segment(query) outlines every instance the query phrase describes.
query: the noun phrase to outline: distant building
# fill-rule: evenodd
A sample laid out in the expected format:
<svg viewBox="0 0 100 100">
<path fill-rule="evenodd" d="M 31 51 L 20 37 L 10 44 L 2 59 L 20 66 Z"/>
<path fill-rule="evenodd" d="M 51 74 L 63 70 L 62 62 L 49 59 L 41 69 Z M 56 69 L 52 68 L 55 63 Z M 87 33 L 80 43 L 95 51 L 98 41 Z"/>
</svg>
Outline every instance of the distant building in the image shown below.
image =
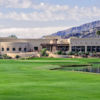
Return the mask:
<svg viewBox="0 0 100 100">
<path fill-rule="evenodd" d="M 46 37 L 42 39 L 23 39 L 7 38 L 0 38 L 0 53 L 1 55 L 11 53 L 21 53 L 34 52 L 38 52 L 42 49 L 45 48 L 47 48 L 48 51 L 55 52 L 59 50 L 67 52 L 81 52 L 79 51 L 84 52 L 95 52 L 100 53 L 100 38 L 76 38 L 64 39 L 59 38 L 61 37 L 56 37 L 52 36 L 54 37 L 50 36 L 52 37 L 48 36 L 50 37 Z"/>
</svg>

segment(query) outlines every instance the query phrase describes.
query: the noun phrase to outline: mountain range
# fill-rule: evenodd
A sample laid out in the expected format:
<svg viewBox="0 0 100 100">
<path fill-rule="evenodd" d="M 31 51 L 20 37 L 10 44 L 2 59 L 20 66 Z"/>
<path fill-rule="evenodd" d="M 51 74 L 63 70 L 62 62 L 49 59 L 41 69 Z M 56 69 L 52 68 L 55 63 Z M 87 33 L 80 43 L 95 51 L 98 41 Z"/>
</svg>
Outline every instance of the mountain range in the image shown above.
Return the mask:
<svg viewBox="0 0 100 100">
<path fill-rule="evenodd" d="M 90 38 L 97 37 L 99 36 L 95 33 L 99 30 L 100 30 L 100 20 L 96 21 L 89 23 L 84 24 L 77 27 L 73 27 L 62 31 L 58 31 L 57 33 L 50 34 L 53 36 L 61 36 L 63 38 L 78 37 L 79 38 Z"/>
</svg>

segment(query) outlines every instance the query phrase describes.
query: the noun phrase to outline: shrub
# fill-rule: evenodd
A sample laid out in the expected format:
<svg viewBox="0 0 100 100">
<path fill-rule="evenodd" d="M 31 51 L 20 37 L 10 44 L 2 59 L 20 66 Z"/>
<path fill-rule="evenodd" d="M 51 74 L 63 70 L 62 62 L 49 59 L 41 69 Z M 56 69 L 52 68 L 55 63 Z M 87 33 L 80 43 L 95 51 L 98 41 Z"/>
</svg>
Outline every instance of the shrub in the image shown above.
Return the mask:
<svg viewBox="0 0 100 100">
<path fill-rule="evenodd" d="M 2 55 L 0 55 L 0 59 L 3 59 Z"/>
<path fill-rule="evenodd" d="M 2 54 L 2 59 L 11 59 L 11 57 L 6 54 L 4 54 L 3 56 Z"/>
<path fill-rule="evenodd" d="M 15 58 L 17 59 L 20 58 L 19 54 L 18 56 L 17 54 Z"/>
<path fill-rule="evenodd" d="M 84 53 L 87 55 L 89 55 L 89 52 Z"/>
<path fill-rule="evenodd" d="M 78 52 L 78 55 L 81 56 L 82 54 L 82 52 Z"/>
<path fill-rule="evenodd" d="M 78 55 L 81 56 L 85 55 L 85 52 L 80 51 L 79 53 L 78 51 Z"/>
<path fill-rule="evenodd" d="M 74 55 L 77 56 L 80 54 L 77 52 L 76 51 Z"/>
<path fill-rule="evenodd" d="M 48 56 L 47 52 L 46 54 L 47 49 L 45 48 L 41 50 L 41 56 Z"/>
<path fill-rule="evenodd" d="M 66 52 L 58 51 L 54 54 L 62 55 L 66 55 Z"/>
<path fill-rule="evenodd" d="M 56 54 L 61 55 L 62 53 L 62 51 L 57 51 Z"/>
<path fill-rule="evenodd" d="M 92 58 L 93 54 L 92 51 L 91 53 L 90 51 L 89 56 L 91 56 Z"/>
<path fill-rule="evenodd" d="M 74 52 L 69 52 L 68 55 L 74 55 L 76 53 Z"/>
<path fill-rule="evenodd" d="M 66 53 L 64 52 L 62 52 L 62 55 L 66 55 Z"/>
</svg>

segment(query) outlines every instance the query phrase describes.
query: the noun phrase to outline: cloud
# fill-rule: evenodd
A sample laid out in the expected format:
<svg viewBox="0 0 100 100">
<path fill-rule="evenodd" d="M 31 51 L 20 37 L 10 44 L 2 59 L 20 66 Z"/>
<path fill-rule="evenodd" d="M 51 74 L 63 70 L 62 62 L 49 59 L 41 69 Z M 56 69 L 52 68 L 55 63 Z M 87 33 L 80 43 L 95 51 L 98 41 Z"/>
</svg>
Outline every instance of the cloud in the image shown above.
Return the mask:
<svg viewBox="0 0 100 100">
<path fill-rule="evenodd" d="M 40 12 L 36 11 L 29 13 L 20 12 L 20 13 L 15 12 L 15 11 L 7 13 L 6 14 L 1 12 L 0 14 L 0 18 L 3 19 L 9 19 L 23 21 L 23 20 L 28 21 L 41 21 L 39 22 L 48 21 L 69 21 L 67 20 L 74 21 L 79 21 L 83 19 L 94 19 L 98 18 L 99 20 L 100 16 L 100 8 L 92 7 L 94 8 L 77 8 L 79 7 L 69 8 L 67 10 L 67 6 L 66 9 L 66 10 L 61 7 L 60 9 L 59 6 L 57 10 L 57 8 L 44 8 L 46 9 Z"/>
<path fill-rule="evenodd" d="M 8 8 L 27 8 L 31 7 L 32 3 L 32 0 L 0 0 L 0 6 L 2 6 Z"/>
<path fill-rule="evenodd" d="M 24 11 L 20 12 L 14 11 L 10 11 L 6 13 L 1 12 L 0 14 L 0 18 L 3 19 L 10 19 L 20 21 L 37 21 L 41 22 L 56 21 L 80 21 L 84 19 L 99 19 L 100 17 L 100 8 L 94 7 L 96 6 L 92 7 L 80 7 L 76 6 L 74 7 L 70 7 L 67 5 L 54 5 L 46 4 L 42 2 L 40 4 L 36 4 L 31 1 L 33 0 L 1 0 L 0 3 L 1 1 L 0 5 L 5 5 L 4 7 L 16 8 L 20 8 L 26 10 L 24 9 L 32 8 L 31 12 L 29 13 L 25 13 Z M 3 2 L 6 1 L 8 2 Z"/>
<path fill-rule="evenodd" d="M 16 35 L 20 38 L 39 38 L 45 35 L 49 35 L 58 31 L 59 31 L 69 28 L 64 26 L 63 26 L 61 27 L 47 27 L 43 28 L 39 27 L 33 28 L 0 28 L 0 36 L 2 37 L 6 37 L 13 34 Z"/>
</svg>

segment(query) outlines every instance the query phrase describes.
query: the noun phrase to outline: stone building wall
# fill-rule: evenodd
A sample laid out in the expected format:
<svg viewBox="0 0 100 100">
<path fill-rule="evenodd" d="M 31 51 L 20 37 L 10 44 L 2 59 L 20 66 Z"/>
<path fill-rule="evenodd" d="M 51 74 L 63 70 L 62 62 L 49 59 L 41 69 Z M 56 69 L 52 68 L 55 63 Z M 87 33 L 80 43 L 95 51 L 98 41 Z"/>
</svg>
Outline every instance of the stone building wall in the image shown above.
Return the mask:
<svg viewBox="0 0 100 100">
<path fill-rule="evenodd" d="M 68 51 L 72 51 L 72 47 L 77 47 L 84 48 L 85 46 L 85 52 L 88 52 L 88 48 L 90 47 L 90 49 L 97 49 L 99 50 L 100 48 L 100 38 L 70 38 L 70 50 Z M 96 50 L 92 50 L 94 51 Z"/>
</svg>

